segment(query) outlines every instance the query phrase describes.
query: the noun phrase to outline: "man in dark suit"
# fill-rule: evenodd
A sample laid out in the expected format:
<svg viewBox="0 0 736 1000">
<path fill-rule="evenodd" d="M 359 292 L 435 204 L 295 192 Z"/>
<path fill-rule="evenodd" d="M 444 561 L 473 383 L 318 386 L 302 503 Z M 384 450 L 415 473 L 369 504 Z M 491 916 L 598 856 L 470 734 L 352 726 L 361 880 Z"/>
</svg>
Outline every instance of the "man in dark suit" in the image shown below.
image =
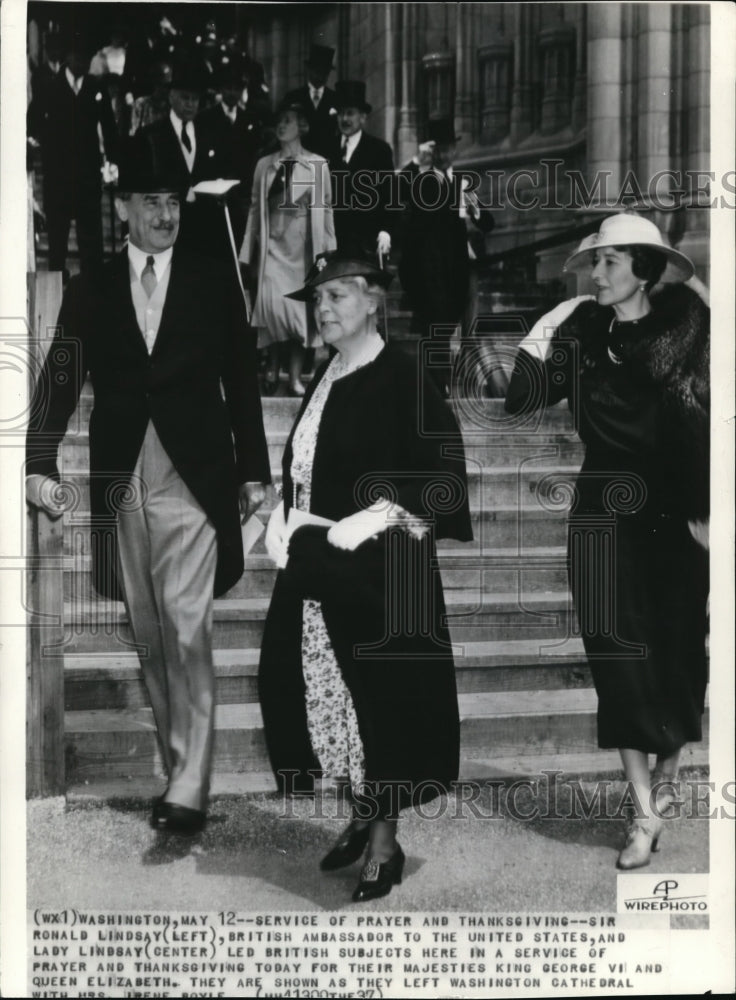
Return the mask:
<svg viewBox="0 0 736 1000">
<path fill-rule="evenodd" d="M 27 440 L 27 500 L 59 517 L 57 451 L 87 375 L 94 386 L 94 405 L 90 420 L 91 532 L 95 588 L 105 597 L 124 599 L 150 697 L 168 777 L 167 791 L 154 803 L 153 824 L 159 830 L 192 834 L 205 824 L 211 765 L 215 698 L 212 640 L 213 597 L 232 587 L 242 574 L 244 562 L 240 520 L 251 515 L 262 502 L 269 477 L 269 463 L 256 376 L 255 338 L 245 322 L 242 295 L 229 271 L 176 245 L 179 226 L 178 179 L 155 174 L 137 138 L 130 140 L 135 149 L 121 165 L 116 209 L 129 228 L 129 245 L 92 280 L 83 275 L 71 280 L 64 296 L 56 334 L 35 393 Z"/>
<path fill-rule="evenodd" d="M 446 363 L 433 363 L 428 370 L 444 396 L 450 395 L 451 363 L 449 340 L 463 319 L 469 296 L 473 261 L 483 253 L 484 234 L 493 229 L 493 217 L 481 209 L 476 197 L 463 186 L 462 177 L 453 175 L 452 164 L 455 157 L 457 138 L 452 121 L 441 120 L 429 122 L 426 141 L 420 145 L 417 157 L 402 170 L 401 186 L 404 202 L 400 228 L 401 261 L 398 275 L 412 306 L 415 325 L 425 338 L 446 342 Z M 439 352 L 432 351 L 435 361 Z"/>
<path fill-rule="evenodd" d="M 141 129 L 140 134 L 144 142 L 148 144 L 156 171 L 171 177 L 179 177 L 186 193 L 181 207 L 180 244 L 194 251 L 223 258 L 229 251 L 229 243 L 222 209 L 212 197 L 197 197 L 192 189 L 199 181 L 215 179 L 220 176 L 217 151 L 198 118 L 201 97 L 206 85 L 206 80 L 196 60 L 189 59 L 176 64 L 169 93 L 170 112 L 168 116 Z"/>
<path fill-rule="evenodd" d="M 333 147 L 330 164 L 333 186 L 333 208 L 338 249 L 347 252 L 359 252 L 384 256 L 390 254 L 393 217 L 387 206 L 391 203 L 394 168 L 392 150 L 386 142 L 367 133 L 364 128 L 372 106 L 365 100 L 365 84 L 360 81 L 338 81 L 336 88 L 336 100 L 340 138 Z"/>
<path fill-rule="evenodd" d="M 114 117 L 104 86 L 87 73 L 91 51 L 84 39 L 76 34 L 65 45 L 64 65 L 34 96 L 27 113 L 27 135 L 40 145 L 43 174 L 43 199 L 49 239 L 49 270 L 64 272 L 71 221 L 75 219 L 81 271 L 88 273 L 101 266 L 103 258 L 102 214 L 101 208 L 103 156 L 100 149 L 98 126 L 102 132 L 106 158 L 113 164 L 117 156 L 117 138 Z"/>
<path fill-rule="evenodd" d="M 250 201 L 253 174 L 263 141 L 263 123 L 259 115 L 250 109 L 249 105 L 243 106 L 243 97 L 246 91 L 246 78 L 238 64 L 228 63 L 219 70 L 217 82 L 222 101 L 198 114 L 196 123 L 205 139 L 206 146 L 215 150 L 216 170 L 219 177 L 238 180 L 240 185 L 228 194 L 227 203 L 231 218 L 236 247 L 239 251 L 243 240 Z M 224 247 L 228 252 L 228 258 L 232 255 L 228 247 Z"/>
<path fill-rule="evenodd" d="M 328 159 L 333 154 L 337 131 L 337 116 L 336 93 L 325 85 L 333 68 L 334 48 L 312 43 L 309 56 L 306 61 L 307 79 L 306 85 L 291 91 L 284 96 L 283 105 L 299 105 L 304 108 L 309 125 L 309 133 L 301 139 L 304 147 Z"/>
</svg>

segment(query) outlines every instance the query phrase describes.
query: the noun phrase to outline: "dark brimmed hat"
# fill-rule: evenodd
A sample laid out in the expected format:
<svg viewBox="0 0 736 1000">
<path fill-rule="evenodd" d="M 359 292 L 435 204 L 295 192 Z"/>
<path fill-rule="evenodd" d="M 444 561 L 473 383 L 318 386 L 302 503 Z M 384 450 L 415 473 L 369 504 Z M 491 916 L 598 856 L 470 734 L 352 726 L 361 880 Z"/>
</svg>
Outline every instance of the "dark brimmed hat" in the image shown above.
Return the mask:
<svg viewBox="0 0 736 1000">
<path fill-rule="evenodd" d="M 456 135 L 454 128 L 454 122 L 450 119 L 445 118 L 443 119 L 430 120 L 427 124 L 425 141 L 431 141 L 441 144 L 452 144 L 459 140 L 460 136 Z"/>
<path fill-rule="evenodd" d="M 386 289 L 392 280 L 392 275 L 379 267 L 378 262 L 370 257 L 345 253 L 338 250 L 318 255 L 308 273 L 303 287 L 285 296 L 289 298 L 302 301 L 310 301 L 312 289 L 319 285 L 333 279 L 363 276 L 370 284 L 377 284 Z"/>
<path fill-rule="evenodd" d="M 171 89 L 176 89 L 200 93 L 207 90 L 209 82 L 203 67 L 198 60 L 190 59 L 176 60 L 173 69 L 173 73 L 171 85 Z"/>
<path fill-rule="evenodd" d="M 325 76 L 334 68 L 333 61 L 335 49 L 330 47 L 318 44 L 311 44 L 308 57 L 305 61 L 305 65 Z"/>
<path fill-rule="evenodd" d="M 366 113 L 371 113 L 372 107 L 365 99 L 366 85 L 364 81 L 348 80 L 336 82 L 335 89 L 336 96 L 335 105 L 339 108 L 354 107 Z"/>
<path fill-rule="evenodd" d="M 240 60 L 232 60 L 234 61 L 222 62 L 217 69 L 216 76 L 216 84 L 221 89 L 225 88 L 240 89 L 247 86 L 247 76 Z"/>
<path fill-rule="evenodd" d="M 138 132 L 135 136 L 128 138 L 121 147 L 118 159 L 118 179 L 116 183 L 116 190 L 118 194 L 175 192 L 184 193 L 190 184 L 183 172 L 174 171 L 163 166 L 157 156 L 154 143 L 143 132 Z"/>
<path fill-rule="evenodd" d="M 282 100 L 282 102 L 278 105 L 274 114 L 274 123 L 282 113 L 289 111 L 293 111 L 308 120 L 309 114 L 308 110 L 303 103 L 293 100 Z"/>
</svg>

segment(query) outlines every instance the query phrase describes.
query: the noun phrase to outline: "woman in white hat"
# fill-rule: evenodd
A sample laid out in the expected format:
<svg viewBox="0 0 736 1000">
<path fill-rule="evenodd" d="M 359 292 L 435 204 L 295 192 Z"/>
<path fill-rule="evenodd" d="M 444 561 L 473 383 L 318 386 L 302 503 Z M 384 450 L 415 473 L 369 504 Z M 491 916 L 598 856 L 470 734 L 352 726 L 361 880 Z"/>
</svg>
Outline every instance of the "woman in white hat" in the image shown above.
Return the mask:
<svg viewBox="0 0 736 1000">
<path fill-rule="evenodd" d="M 585 239 L 566 262 L 565 269 L 590 273 L 598 293 L 564 302 L 540 321 L 521 345 L 507 394 L 506 411 L 517 414 L 567 400 L 586 451 L 568 523 L 568 571 L 580 629 L 598 697 L 598 746 L 619 749 L 635 815 L 617 863 L 623 869 L 645 866 L 656 848 L 665 815 L 677 797 L 678 758 L 685 743 L 700 740 L 707 675 L 706 651 L 708 579 L 707 528 L 709 500 L 709 310 L 702 297 L 685 284 L 698 285 L 690 259 L 668 245 L 656 225 L 635 214 L 623 213 L 605 219 L 598 233 Z M 649 754 L 657 756 L 652 783 L 649 770 Z"/>
</svg>

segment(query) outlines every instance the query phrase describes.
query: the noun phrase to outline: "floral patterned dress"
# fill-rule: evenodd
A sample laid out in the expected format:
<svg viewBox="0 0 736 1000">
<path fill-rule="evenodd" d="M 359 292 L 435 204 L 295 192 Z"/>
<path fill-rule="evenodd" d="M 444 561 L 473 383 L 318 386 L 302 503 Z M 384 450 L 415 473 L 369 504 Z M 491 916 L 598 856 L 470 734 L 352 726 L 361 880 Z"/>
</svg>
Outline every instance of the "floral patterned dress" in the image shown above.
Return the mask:
<svg viewBox="0 0 736 1000">
<path fill-rule="evenodd" d="M 302 668 L 305 682 L 307 722 L 312 746 L 324 772 L 336 778 L 348 778 L 354 791 L 359 791 L 365 776 L 364 754 L 355 708 L 332 647 L 319 601 L 304 600 L 302 624 Z M 299 510 L 310 511 L 312 467 L 321 418 L 333 383 L 375 359 L 383 348 L 383 342 L 377 336 L 357 363 L 348 365 L 339 353 L 334 357 L 310 399 L 295 431 L 292 444 L 293 453 L 291 474 L 294 485 L 294 506 Z"/>
</svg>

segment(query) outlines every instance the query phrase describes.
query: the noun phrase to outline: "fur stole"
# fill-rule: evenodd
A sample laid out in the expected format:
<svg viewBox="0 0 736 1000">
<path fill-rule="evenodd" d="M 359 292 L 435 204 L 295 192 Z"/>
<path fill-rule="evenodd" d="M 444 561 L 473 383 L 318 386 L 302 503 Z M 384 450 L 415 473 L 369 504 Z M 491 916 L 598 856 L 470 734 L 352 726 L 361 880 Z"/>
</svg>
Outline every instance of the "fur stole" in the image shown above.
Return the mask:
<svg viewBox="0 0 736 1000">
<path fill-rule="evenodd" d="M 652 310 L 640 326 L 626 325 L 609 333 L 614 313 L 610 307 L 602 307 L 592 301 L 581 303 L 559 330 L 561 336 L 574 338 L 579 342 L 580 358 L 597 390 L 604 394 L 615 389 L 615 381 L 624 376 L 648 385 L 661 395 L 663 419 L 662 424 L 661 456 L 673 489 L 682 500 L 682 508 L 690 519 L 707 519 L 709 509 L 710 403 L 710 311 L 697 294 L 683 284 L 667 284 L 652 292 L 650 298 Z M 619 370 L 611 365 L 606 356 L 610 345 L 623 363 Z"/>
</svg>

